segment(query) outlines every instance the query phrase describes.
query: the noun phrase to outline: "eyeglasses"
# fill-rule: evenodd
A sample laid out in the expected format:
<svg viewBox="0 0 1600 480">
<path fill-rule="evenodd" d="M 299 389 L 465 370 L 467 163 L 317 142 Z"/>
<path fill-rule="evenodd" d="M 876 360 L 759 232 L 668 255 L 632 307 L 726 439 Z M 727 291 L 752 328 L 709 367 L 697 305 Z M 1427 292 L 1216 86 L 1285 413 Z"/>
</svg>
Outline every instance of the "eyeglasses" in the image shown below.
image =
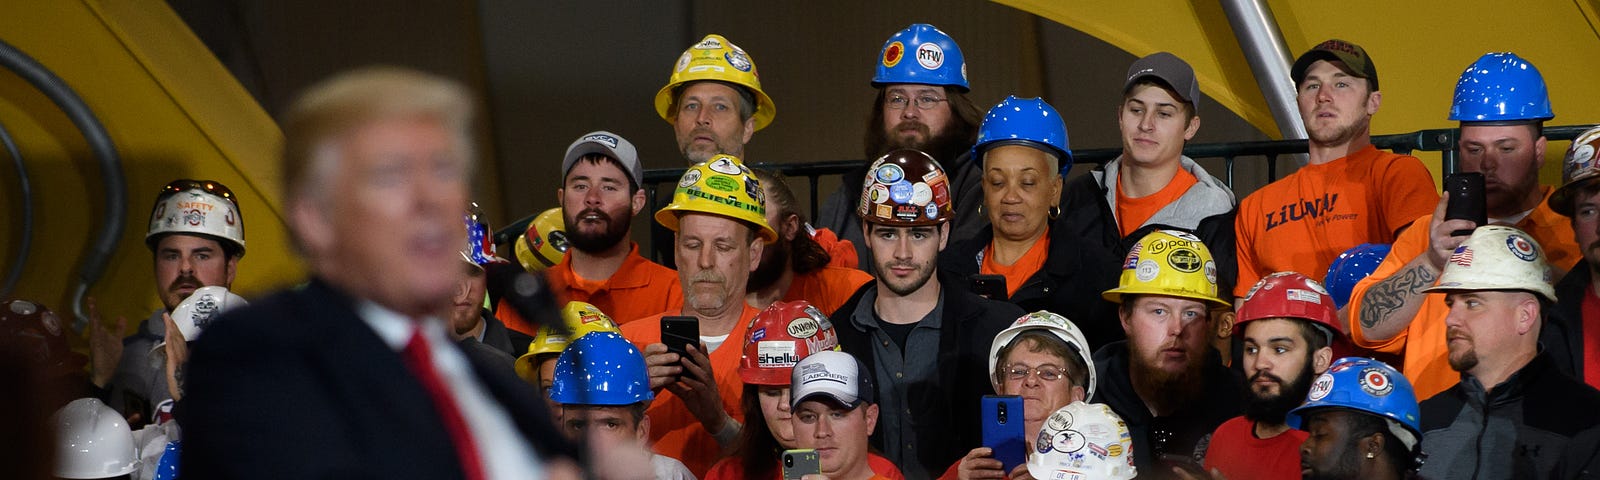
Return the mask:
<svg viewBox="0 0 1600 480">
<path fill-rule="evenodd" d="M 197 189 L 220 197 L 232 203 L 237 211 L 239 207 L 235 194 L 225 186 L 217 182 L 209 180 L 179 179 L 171 182 L 164 186 L 158 196 L 159 200 L 178 193 Z"/>
<path fill-rule="evenodd" d="M 903 110 L 913 101 L 920 110 L 931 110 L 943 102 L 949 101 L 947 98 L 939 98 L 927 95 L 919 96 L 913 99 L 900 95 L 889 95 L 885 101 L 885 106 L 891 110 Z"/>
<path fill-rule="evenodd" d="M 1041 380 L 1048 382 L 1055 382 L 1065 377 L 1067 374 L 1058 368 L 1051 366 L 1031 367 L 1021 364 L 1014 364 L 1006 368 L 1005 373 L 1009 379 L 1015 381 L 1025 380 L 1032 374 L 1036 373 Z"/>
</svg>

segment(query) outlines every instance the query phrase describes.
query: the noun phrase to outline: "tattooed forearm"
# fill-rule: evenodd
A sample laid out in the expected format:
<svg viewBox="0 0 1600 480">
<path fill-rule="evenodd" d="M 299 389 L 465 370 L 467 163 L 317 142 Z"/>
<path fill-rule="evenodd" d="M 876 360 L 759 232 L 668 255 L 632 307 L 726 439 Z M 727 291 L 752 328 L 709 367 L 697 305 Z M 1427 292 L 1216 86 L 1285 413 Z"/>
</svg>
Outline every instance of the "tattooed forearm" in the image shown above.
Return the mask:
<svg viewBox="0 0 1600 480">
<path fill-rule="evenodd" d="M 1424 294 L 1422 290 L 1432 286 L 1437 277 L 1426 265 L 1411 265 L 1398 272 L 1393 276 L 1375 284 L 1368 290 L 1361 304 L 1360 320 L 1363 327 L 1370 329 L 1382 322 L 1392 321 L 1391 317 L 1409 303 L 1421 302 Z"/>
</svg>

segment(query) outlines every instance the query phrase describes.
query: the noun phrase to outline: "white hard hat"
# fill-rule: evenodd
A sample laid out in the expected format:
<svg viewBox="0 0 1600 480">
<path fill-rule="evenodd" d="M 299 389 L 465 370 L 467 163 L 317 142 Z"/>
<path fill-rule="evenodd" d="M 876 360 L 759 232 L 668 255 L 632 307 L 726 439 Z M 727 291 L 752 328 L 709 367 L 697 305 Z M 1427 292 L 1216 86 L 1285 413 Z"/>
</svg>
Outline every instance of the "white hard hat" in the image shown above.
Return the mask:
<svg viewBox="0 0 1600 480">
<path fill-rule="evenodd" d="M 154 250 L 156 240 L 165 234 L 176 233 L 204 235 L 236 245 L 242 254 L 245 244 L 242 218 L 233 193 L 218 182 L 206 180 L 180 180 L 167 184 L 158 198 L 150 216 L 149 227 L 145 239 L 148 246 Z"/>
<path fill-rule="evenodd" d="M 1090 479 L 1127 480 L 1136 476 L 1130 435 L 1124 421 L 1106 405 L 1074 402 L 1052 413 L 1041 428 L 1027 463 L 1028 472 L 1035 478 L 1045 480 Z"/>
<path fill-rule="evenodd" d="M 1553 285 L 1553 271 L 1546 262 L 1542 247 L 1526 233 L 1513 227 L 1489 225 L 1477 228 L 1467 240 L 1457 247 L 1448 260 L 1437 285 L 1423 290 L 1427 292 L 1440 292 L 1482 290 L 1522 290 L 1537 294 L 1552 302 L 1557 301 Z"/>
<path fill-rule="evenodd" d="M 246 300 L 222 286 L 207 286 L 197 289 L 182 301 L 169 314 L 185 341 L 194 341 L 215 317 L 223 312 L 248 305 Z M 164 365 L 165 357 L 165 341 L 159 341 L 151 350 L 153 365 Z"/>
<path fill-rule="evenodd" d="M 128 474 L 138 469 L 140 465 L 130 428 L 123 417 L 96 398 L 82 398 L 69 403 L 54 414 L 53 421 L 57 427 L 57 455 L 54 475 L 61 478 L 74 479 L 95 479 L 108 478 Z"/>
<path fill-rule="evenodd" d="M 1074 323 L 1061 315 L 1042 310 L 1021 316 L 1009 327 L 998 334 L 992 342 L 989 358 L 989 371 L 994 388 L 999 392 L 1000 386 L 994 374 L 999 363 L 999 352 L 1022 333 L 1028 330 L 1038 329 L 1048 331 L 1067 344 L 1070 350 L 1075 352 L 1086 369 L 1087 377 L 1086 398 L 1092 398 L 1097 383 L 1095 369 L 1091 351 L 1084 335 Z"/>
</svg>

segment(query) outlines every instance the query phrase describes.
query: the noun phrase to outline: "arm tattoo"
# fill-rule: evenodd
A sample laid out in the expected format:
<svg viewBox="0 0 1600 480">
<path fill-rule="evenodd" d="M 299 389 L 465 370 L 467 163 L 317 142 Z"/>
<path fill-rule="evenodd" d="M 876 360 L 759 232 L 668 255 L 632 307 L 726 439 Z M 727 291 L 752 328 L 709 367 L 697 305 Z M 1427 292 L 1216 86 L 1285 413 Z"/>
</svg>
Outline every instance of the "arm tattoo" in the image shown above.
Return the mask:
<svg viewBox="0 0 1600 480">
<path fill-rule="evenodd" d="M 1422 294 L 1422 290 L 1433 285 L 1436 277 L 1426 266 L 1413 266 L 1399 272 L 1394 276 L 1374 284 L 1368 291 L 1362 303 L 1360 318 L 1363 328 L 1370 328 L 1387 319 L 1395 312 L 1405 305 L 1406 301 Z"/>
</svg>

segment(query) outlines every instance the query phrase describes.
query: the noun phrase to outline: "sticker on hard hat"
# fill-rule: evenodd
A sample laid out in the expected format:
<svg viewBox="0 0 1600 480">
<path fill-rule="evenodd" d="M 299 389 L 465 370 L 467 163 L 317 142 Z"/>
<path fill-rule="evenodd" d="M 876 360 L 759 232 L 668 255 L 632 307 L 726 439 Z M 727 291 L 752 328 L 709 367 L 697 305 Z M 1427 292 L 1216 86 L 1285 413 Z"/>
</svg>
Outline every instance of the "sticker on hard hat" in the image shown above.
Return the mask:
<svg viewBox="0 0 1600 480">
<path fill-rule="evenodd" d="M 868 190 L 870 203 L 879 204 L 887 202 L 890 198 L 888 187 L 882 184 L 874 184 Z"/>
<path fill-rule="evenodd" d="M 907 204 L 901 204 L 893 206 L 893 216 L 896 220 L 907 221 L 916 221 L 922 214 L 922 210 L 919 206 Z"/>
<path fill-rule="evenodd" d="M 1572 177 L 1571 173 L 1581 170 L 1591 168 L 1593 164 L 1595 148 L 1591 145 L 1587 144 L 1581 144 L 1574 148 L 1567 158 L 1567 177 Z"/>
<path fill-rule="evenodd" d="M 684 52 L 680 57 L 676 64 L 675 68 L 675 72 L 681 72 L 685 70 L 688 66 L 691 60 L 691 56 L 688 52 Z"/>
<path fill-rule="evenodd" d="M 925 205 L 924 208 L 926 217 L 931 220 L 936 219 L 939 215 L 939 210 L 938 205 L 930 203 Z"/>
<path fill-rule="evenodd" d="M 886 204 L 880 204 L 875 206 L 874 215 L 877 217 L 887 219 L 892 217 L 892 210 L 890 206 Z"/>
<path fill-rule="evenodd" d="M 1046 419 L 1045 429 L 1056 431 L 1064 430 L 1071 426 L 1073 422 L 1073 416 L 1068 410 L 1058 410 Z"/>
<path fill-rule="evenodd" d="M 884 184 L 893 184 L 904 179 L 904 171 L 900 166 L 892 164 L 886 164 L 877 168 L 874 173 L 877 182 Z"/>
<path fill-rule="evenodd" d="M 1140 256 L 1140 252 L 1144 245 L 1140 243 L 1133 246 L 1126 257 L 1122 269 L 1126 270 L 1134 268 L 1138 263 Z"/>
<path fill-rule="evenodd" d="M 1286 296 L 1287 300 L 1319 304 L 1321 304 L 1320 294 L 1307 290 L 1297 289 L 1290 288 L 1292 289 L 1287 289 Z"/>
<path fill-rule="evenodd" d="M 720 156 L 710 161 L 708 168 L 716 172 L 731 175 L 737 175 L 741 172 L 738 167 L 732 159 L 732 157 L 724 156 Z"/>
<path fill-rule="evenodd" d="M 709 36 L 694 46 L 693 49 L 712 50 L 716 50 L 724 48 L 722 42 L 716 38 L 709 38 Z"/>
<path fill-rule="evenodd" d="M 910 200 L 911 203 L 918 204 L 927 204 L 933 199 L 932 191 L 926 183 L 919 182 L 913 185 L 913 191 Z"/>
<path fill-rule="evenodd" d="M 1518 258 L 1524 261 L 1533 262 L 1537 257 L 1537 252 L 1531 241 L 1517 234 L 1512 234 L 1507 237 L 1506 242 L 1509 250 Z"/>
<path fill-rule="evenodd" d="M 891 68 L 895 66 L 900 62 L 904 55 L 904 45 L 899 41 L 894 41 L 885 47 L 881 61 L 883 66 Z"/>
<path fill-rule="evenodd" d="M 766 330 L 764 327 L 756 329 L 751 332 L 749 341 L 753 342 L 761 340 L 766 337 Z M 755 321 L 752 319 L 752 323 Z"/>
<path fill-rule="evenodd" d="M 698 182 L 701 177 L 700 171 L 696 169 L 690 169 L 685 172 L 678 184 L 678 188 L 686 188 Z"/>
<path fill-rule="evenodd" d="M 761 188 L 759 179 L 753 176 L 749 176 L 744 183 L 745 193 L 756 202 L 764 205 L 764 192 Z"/>
<path fill-rule="evenodd" d="M 933 203 L 942 204 L 949 204 L 949 187 L 942 175 L 935 179 L 927 181 L 933 194 Z"/>
<path fill-rule="evenodd" d="M 768 368 L 793 367 L 798 363 L 799 359 L 796 353 L 795 343 L 790 341 L 758 341 L 757 346 L 757 363 L 759 367 Z"/>
<path fill-rule="evenodd" d="M 1217 276 L 1216 265 L 1212 260 L 1207 260 L 1204 265 L 1204 275 L 1209 283 L 1213 284 L 1217 284 Z"/>
<path fill-rule="evenodd" d="M 1319 401 L 1331 392 L 1334 381 L 1332 374 L 1322 374 L 1315 380 L 1308 393 L 1307 401 Z"/>
<path fill-rule="evenodd" d="M 918 46 L 916 53 L 918 63 L 924 68 L 930 70 L 938 69 L 943 65 L 944 59 L 944 53 L 941 47 L 935 43 L 924 43 Z"/>
<path fill-rule="evenodd" d="M 814 318 L 818 319 L 819 325 L 819 329 L 824 330 L 828 330 L 832 329 L 832 326 L 826 315 L 814 306 L 807 305 L 804 310 L 806 314 Z"/>
<path fill-rule="evenodd" d="M 1107 454 L 1112 457 L 1119 457 L 1123 455 L 1123 448 L 1121 444 L 1112 444 L 1108 446 L 1107 445 L 1106 450 Z"/>
<path fill-rule="evenodd" d="M 1136 270 L 1136 278 L 1143 282 L 1148 282 L 1154 280 L 1159 273 L 1160 267 L 1154 260 L 1147 259 L 1140 262 Z"/>
<path fill-rule="evenodd" d="M 889 186 L 890 199 L 897 203 L 909 203 L 911 199 L 913 190 L 911 184 L 903 180 L 896 182 Z"/>
<path fill-rule="evenodd" d="M 205 222 L 205 213 L 197 209 L 191 209 L 183 215 L 184 221 L 191 226 L 198 226 Z"/>
<path fill-rule="evenodd" d="M 792 337 L 799 339 L 809 338 L 817 334 L 820 330 L 820 326 L 814 318 L 808 316 L 793 319 L 789 322 L 786 328 L 787 333 Z"/>
<path fill-rule="evenodd" d="M 1448 262 L 1465 267 L 1469 267 L 1472 265 L 1473 255 L 1472 249 L 1465 245 L 1457 247 L 1448 260 Z"/>
<path fill-rule="evenodd" d="M 1198 271 L 1204 266 L 1200 256 L 1195 251 L 1185 248 L 1179 248 L 1172 251 L 1168 256 L 1168 264 L 1178 271 L 1186 273 L 1193 273 Z"/>
<path fill-rule="evenodd" d="M 704 183 L 710 188 L 726 192 L 734 192 L 739 190 L 739 182 L 731 177 L 720 175 L 714 175 L 707 178 Z"/>
<path fill-rule="evenodd" d="M 1076 431 L 1072 430 L 1065 430 L 1055 434 L 1051 440 L 1051 446 L 1054 450 L 1067 453 L 1075 452 L 1083 448 L 1087 442 L 1084 436 Z"/>
<path fill-rule="evenodd" d="M 749 72 L 753 64 L 742 50 L 735 49 L 724 54 L 724 57 L 728 63 L 736 69 L 745 72 Z"/>
<path fill-rule="evenodd" d="M 1387 373 L 1378 368 L 1368 368 L 1363 370 L 1359 378 L 1359 382 L 1363 390 L 1369 394 L 1375 396 L 1387 396 L 1393 389 L 1393 385 Z"/>
</svg>

